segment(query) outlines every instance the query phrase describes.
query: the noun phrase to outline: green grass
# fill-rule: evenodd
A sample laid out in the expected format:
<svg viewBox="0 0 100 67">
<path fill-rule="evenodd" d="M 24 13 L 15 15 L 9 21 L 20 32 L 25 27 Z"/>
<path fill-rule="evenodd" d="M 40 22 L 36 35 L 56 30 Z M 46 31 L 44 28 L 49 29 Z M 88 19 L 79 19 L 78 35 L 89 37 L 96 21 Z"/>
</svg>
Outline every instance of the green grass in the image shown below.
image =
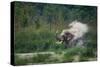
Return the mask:
<svg viewBox="0 0 100 67">
<path fill-rule="evenodd" d="M 51 51 L 54 53 L 50 53 L 50 51 L 43 52 L 43 55 L 42 52 L 37 53 L 39 52 L 37 52 L 35 55 L 33 52 L 32 57 L 29 57 L 25 56 L 22 58 L 21 59 L 20 55 L 16 55 L 15 53 L 15 65 L 20 65 L 35 64 L 42 64 L 47 63 L 45 64 L 52 63 L 60 63 L 73 62 L 77 62 L 81 61 L 79 62 L 86 61 L 96 61 L 97 60 L 95 54 L 94 56 L 91 52 L 91 57 L 87 52 L 89 51 L 85 49 L 87 48 L 83 48 L 75 47 L 76 48 L 72 48 L 60 51 Z"/>
<path fill-rule="evenodd" d="M 30 29 L 29 27 L 29 30 L 27 29 L 23 30 L 25 31 L 16 32 L 15 37 L 15 52 L 18 53 L 24 53 L 33 52 L 42 51 L 51 50 L 62 49 L 65 47 L 61 46 L 64 44 L 56 44 L 55 33 L 56 32 L 50 32 L 52 31 L 40 29 L 36 31 L 31 30 L 32 31 L 29 31 Z"/>
</svg>

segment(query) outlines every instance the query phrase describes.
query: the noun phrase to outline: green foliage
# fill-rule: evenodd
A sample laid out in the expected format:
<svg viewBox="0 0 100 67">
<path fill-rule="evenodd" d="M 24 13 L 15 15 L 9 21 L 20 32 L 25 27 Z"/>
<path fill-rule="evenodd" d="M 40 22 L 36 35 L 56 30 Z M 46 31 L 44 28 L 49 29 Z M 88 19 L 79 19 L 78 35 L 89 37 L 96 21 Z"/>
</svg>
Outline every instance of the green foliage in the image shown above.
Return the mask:
<svg viewBox="0 0 100 67">
<path fill-rule="evenodd" d="M 45 23 L 49 24 L 51 30 L 53 28 L 53 24 L 58 30 L 59 27 L 63 28 L 62 27 L 66 28 L 67 23 L 69 23 L 74 20 L 78 20 L 83 22 L 88 23 L 92 25 L 96 25 L 97 19 L 96 20 L 97 16 L 96 18 L 97 14 L 97 8 L 94 6 L 90 7 L 92 6 L 83 6 L 75 5 L 77 6 L 73 5 L 62 5 L 54 4 L 50 5 L 52 4 L 47 4 L 33 3 L 19 2 L 15 2 L 15 13 L 14 11 L 15 17 L 15 22 L 16 30 L 19 30 L 20 28 L 29 26 L 33 24 L 34 25 L 35 23 L 36 27 L 37 27 L 41 26 L 39 25 L 40 23 L 44 24 Z M 38 21 L 37 20 L 41 20 L 39 21 Z M 36 21 L 38 22 L 36 23 Z"/>
<path fill-rule="evenodd" d="M 50 30 L 38 29 L 37 31 L 31 30 L 29 29 L 31 28 L 27 29 L 29 28 L 25 29 L 24 31 L 20 32 L 16 32 L 15 37 L 15 52 L 19 53 L 23 53 L 24 51 L 24 53 L 31 52 L 42 51 L 49 50 L 53 50 L 61 48 L 62 49 L 65 47 L 61 45 L 64 45 L 62 44 L 58 44 L 60 45 L 56 44 L 55 35 L 54 33 L 49 31 Z"/>
</svg>

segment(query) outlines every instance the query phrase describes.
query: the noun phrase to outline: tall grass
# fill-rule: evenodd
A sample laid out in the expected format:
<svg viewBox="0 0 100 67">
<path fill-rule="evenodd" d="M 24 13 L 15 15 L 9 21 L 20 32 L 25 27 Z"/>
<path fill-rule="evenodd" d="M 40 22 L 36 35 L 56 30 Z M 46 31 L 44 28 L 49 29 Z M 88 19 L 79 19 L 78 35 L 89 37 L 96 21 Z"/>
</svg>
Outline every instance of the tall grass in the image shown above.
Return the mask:
<svg viewBox="0 0 100 67">
<path fill-rule="evenodd" d="M 63 44 L 58 44 L 60 45 L 56 44 L 56 41 L 55 32 L 53 31 L 48 30 L 50 29 L 46 29 L 42 28 L 37 30 L 34 30 L 34 27 L 32 31 L 32 28 L 30 31 L 30 27 L 28 28 L 27 28 L 21 31 L 15 33 L 15 52 L 20 53 L 34 52 L 39 51 L 53 50 L 58 49 L 63 49 L 63 47 L 64 49 Z"/>
</svg>

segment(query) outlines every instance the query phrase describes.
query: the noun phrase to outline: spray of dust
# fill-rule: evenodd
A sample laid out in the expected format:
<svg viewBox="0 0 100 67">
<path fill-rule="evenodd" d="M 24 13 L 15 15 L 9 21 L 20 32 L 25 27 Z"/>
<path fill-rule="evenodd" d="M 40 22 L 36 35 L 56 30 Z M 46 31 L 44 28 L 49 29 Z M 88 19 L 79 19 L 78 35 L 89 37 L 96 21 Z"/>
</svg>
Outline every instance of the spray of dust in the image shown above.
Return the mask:
<svg viewBox="0 0 100 67">
<path fill-rule="evenodd" d="M 62 35 L 63 35 L 67 32 L 69 32 L 74 35 L 74 36 L 73 40 L 83 37 L 88 31 L 88 25 L 78 21 L 74 21 L 67 26 L 71 27 L 68 29 L 64 29 L 61 34 Z"/>
<path fill-rule="evenodd" d="M 63 29 L 60 35 L 59 34 L 60 39 L 61 39 L 63 35 L 64 35 L 68 32 L 73 35 L 74 35 L 73 39 L 68 43 L 73 44 L 78 44 L 75 46 L 80 46 L 78 45 L 83 46 L 84 46 L 84 42 L 83 38 L 84 40 L 84 36 L 89 30 L 89 26 L 87 24 L 74 20 L 76 21 L 71 22 L 68 26 L 70 27 L 67 29 Z M 56 42 L 59 44 L 60 44 L 64 41 L 58 41 L 60 42 Z M 76 42 L 77 41 L 79 42 Z"/>
</svg>

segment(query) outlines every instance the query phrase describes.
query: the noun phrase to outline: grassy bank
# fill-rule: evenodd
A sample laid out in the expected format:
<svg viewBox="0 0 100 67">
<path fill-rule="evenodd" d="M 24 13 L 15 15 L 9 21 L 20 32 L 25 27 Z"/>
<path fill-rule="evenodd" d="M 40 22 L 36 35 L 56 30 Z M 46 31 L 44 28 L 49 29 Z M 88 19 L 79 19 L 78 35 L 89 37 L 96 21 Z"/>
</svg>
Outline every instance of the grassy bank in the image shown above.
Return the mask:
<svg viewBox="0 0 100 67">
<path fill-rule="evenodd" d="M 45 51 L 47 52 L 42 52 L 28 53 L 21 53 L 15 54 L 15 65 L 20 65 L 35 64 L 42 64 L 47 63 L 45 64 L 52 63 L 60 63 L 73 62 L 77 62 L 82 61 L 80 62 L 87 61 L 96 61 L 97 60 L 95 55 L 93 56 L 94 55 L 90 56 L 87 54 L 87 51 L 85 51 L 85 48 L 82 49 L 78 48 L 70 48 L 72 49 L 68 49 L 63 51 L 52 51 L 54 52 L 47 51 L 49 52 Z"/>
</svg>

